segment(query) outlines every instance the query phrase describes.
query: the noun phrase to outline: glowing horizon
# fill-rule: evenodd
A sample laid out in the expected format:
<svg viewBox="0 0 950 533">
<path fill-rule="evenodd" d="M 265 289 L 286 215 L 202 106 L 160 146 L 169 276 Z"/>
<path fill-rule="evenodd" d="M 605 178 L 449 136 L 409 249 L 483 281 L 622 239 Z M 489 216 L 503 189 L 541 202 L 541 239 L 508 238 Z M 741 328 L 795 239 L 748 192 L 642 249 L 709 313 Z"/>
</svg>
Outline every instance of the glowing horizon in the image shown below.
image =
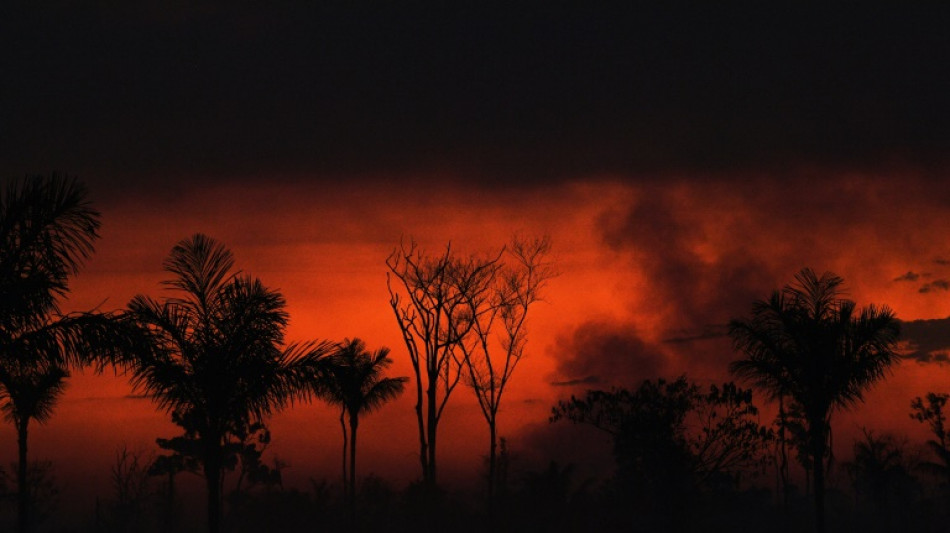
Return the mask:
<svg viewBox="0 0 950 533">
<path fill-rule="evenodd" d="M 919 291 L 940 277 L 945 250 L 920 222 L 939 215 L 940 201 L 912 185 L 891 183 L 885 178 L 830 177 L 813 196 L 794 197 L 797 185 L 766 180 L 743 189 L 738 182 L 633 183 L 614 180 L 583 180 L 535 190 L 467 193 L 464 188 L 441 185 L 423 193 L 397 187 L 328 189 L 302 183 L 271 186 L 192 188 L 176 202 L 136 200 L 102 207 L 103 230 L 94 255 L 73 283 L 67 309 L 119 309 L 138 292 L 161 297 L 162 261 L 175 242 L 199 231 L 216 237 L 235 252 L 236 267 L 284 293 L 291 317 L 287 341 L 363 338 L 371 349 L 388 345 L 395 361 L 389 375 L 412 375 L 388 300 L 384 259 L 402 237 L 413 236 L 428 251 L 438 253 L 449 240 L 462 253 L 499 249 L 515 231 L 552 236 L 558 277 L 550 281 L 544 300 L 529 315 L 528 355 L 515 374 L 500 414 L 500 433 L 526 461 L 557 451 L 543 446 L 547 436 L 566 430 L 545 424 L 552 405 L 567 394 L 587 388 L 636 385 L 639 379 L 687 374 L 701 382 L 729 380 L 726 363 L 737 356 L 716 326 L 749 312 L 752 302 L 790 281 L 793 273 L 806 265 L 840 274 L 858 304 L 890 304 L 903 320 L 947 318 L 950 306 L 938 290 Z M 51 421 L 30 434 L 33 457 L 60 459 L 67 477 L 103 478 L 116 448 L 123 445 L 155 451 L 154 438 L 174 436 L 179 430 L 146 399 L 128 397 L 132 390 L 122 376 L 95 376 L 88 370 L 74 375 Z M 339 428 L 334 410 L 319 403 L 291 407 L 270 422 L 275 439 L 267 453 L 291 464 L 286 476 L 291 484 L 338 476 Z M 361 423 L 361 471 L 404 482 L 419 476 L 411 384 L 408 393 Z M 846 436 L 862 425 L 920 436 L 923 428 L 908 418 L 910 398 L 941 388 L 942 367 L 906 361 L 852 413 L 834 418 Z M 487 430 L 470 391 L 460 387 L 454 394 L 440 430 L 440 467 L 447 481 L 475 478 L 487 449 Z M 913 217 L 881 216 L 878 208 L 896 198 L 915 205 Z M 827 210 L 828 195 L 852 193 L 847 213 Z M 0 427 L 0 452 L 12 457 L 15 441 L 11 426 Z M 815 226 L 805 239 L 787 238 L 803 220 Z M 816 238 L 831 227 L 840 232 L 847 246 Z M 850 440 L 836 442 L 842 456 L 848 454 Z M 906 272 L 920 272 L 913 282 Z"/>
</svg>

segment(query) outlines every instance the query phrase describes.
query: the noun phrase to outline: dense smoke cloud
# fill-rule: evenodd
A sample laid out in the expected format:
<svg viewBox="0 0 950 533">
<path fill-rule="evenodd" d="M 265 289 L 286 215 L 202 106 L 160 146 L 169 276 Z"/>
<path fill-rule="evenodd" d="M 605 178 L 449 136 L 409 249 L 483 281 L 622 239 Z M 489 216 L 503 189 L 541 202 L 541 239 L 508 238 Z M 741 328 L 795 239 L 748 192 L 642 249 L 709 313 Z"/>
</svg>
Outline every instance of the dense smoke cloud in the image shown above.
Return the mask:
<svg viewBox="0 0 950 533">
<path fill-rule="evenodd" d="M 662 354 L 638 336 L 634 330 L 624 325 L 592 321 L 580 325 L 569 335 L 562 336 L 557 342 L 554 356 L 561 360 L 557 374 L 564 376 L 564 380 L 551 382 L 556 386 L 583 386 L 587 388 L 604 388 L 612 386 L 625 386 L 633 380 L 650 378 L 662 374 L 666 369 L 666 361 Z"/>
<path fill-rule="evenodd" d="M 932 220 L 947 189 L 926 178 L 912 179 L 901 185 L 880 177 L 857 178 L 825 171 L 818 174 L 787 175 L 782 178 L 737 179 L 703 182 L 697 178 L 683 179 L 663 186 L 647 184 L 632 186 L 634 199 L 624 208 L 605 210 L 597 220 L 598 236 L 611 251 L 626 259 L 630 275 L 628 297 L 631 318 L 618 317 L 612 323 L 581 324 L 573 334 L 574 344 L 561 342 L 556 381 L 563 382 L 604 375 L 608 367 L 614 379 L 627 381 L 684 372 L 725 377 L 728 363 L 737 357 L 726 335 L 728 321 L 748 315 L 754 302 L 789 283 L 801 268 L 835 272 L 845 278 L 845 295 L 863 306 L 869 303 L 899 305 L 903 312 L 927 312 L 926 299 L 947 291 L 950 284 L 941 276 L 944 262 L 929 261 L 935 272 L 920 272 L 920 257 L 934 257 L 940 250 Z M 910 326 L 904 339 L 922 346 L 912 357 L 922 361 L 940 361 L 943 346 L 939 330 Z M 915 212 L 897 220 L 890 205 L 915 205 Z M 881 300 L 883 294 L 895 298 L 895 302 Z M 615 353 L 617 348 L 629 350 L 625 356 Z M 642 323 L 652 318 L 649 328 Z"/>
<path fill-rule="evenodd" d="M 950 363 L 950 318 L 943 319 L 918 320 L 901 323 L 902 337 L 904 341 L 906 358 L 922 363 Z"/>
</svg>

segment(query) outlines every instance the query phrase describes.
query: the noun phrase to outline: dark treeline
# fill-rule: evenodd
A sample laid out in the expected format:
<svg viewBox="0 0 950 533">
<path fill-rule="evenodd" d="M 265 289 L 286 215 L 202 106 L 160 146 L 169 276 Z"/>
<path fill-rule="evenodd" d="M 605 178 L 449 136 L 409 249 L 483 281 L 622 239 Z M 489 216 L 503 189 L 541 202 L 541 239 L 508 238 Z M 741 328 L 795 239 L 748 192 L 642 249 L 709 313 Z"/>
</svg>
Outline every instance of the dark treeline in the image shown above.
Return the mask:
<svg viewBox="0 0 950 533">
<path fill-rule="evenodd" d="M 1 525 L 18 531 L 163 532 L 188 531 L 708 531 L 943 530 L 950 516 L 950 454 L 945 393 L 925 392 L 908 404 L 908 415 L 929 428 L 932 438 L 919 446 L 869 427 L 853 444 L 853 460 L 839 464 L 832 451 L 832 416 L 839 411 L 859 408 L 865 392 L 898 364 L 899 323 L 888 307 L 860 307 L 843 296 L 843 279 L 803 269 L 791 284 L 752 304 L 750 314 L 729 324 L 737 356 L 728 370 L 739 380 L 701 387 L 687 376 L 664 376 L 563 399 L 551 408 L 550 424 L 573 423 L 609 437 L 615 469 L 607 479 L 583 479 L 572 464 L 521 465 L 515 444 L 496 433 L 502 398 L 527 347 L 528 313 L 556 272 L 549 260 L 549 239 L 517 237 L 495 254 L 461 255 L 448 245 L 441 254 L 426 254 L 413 242 L 399 244 L 385 262 L 390 303 L 414 373 L 406 378 L 385 375 L 392 361 L 388 347 L 370 348 L 361 339 L 288 341 L 283 334 L 289 318 L 283 295 L 237 269 L 228 247 L 201 233 L 181 240 L 164 261 L 166 297 L 135 296 L 123 310 L 62 313 L 70 279 L 93 252 L 101 220 L 81 182 L 53 175 L 12 181 L 0 193 L 0 409 L 17 434 L 18 455 L 11 468 L 0 470 Z M 67 526 L 55 520 L 58 489 L 54 465 L 29 456 L 30 423 L 50 420 L 72 369 L 113 367 L 128 379 L 133 390 L 153 400 L 180 430 L 178 435 L 156 435 L 155 451 L 117 451 L 110 473 L 111 493 L 101 497 L 89 518 Z M 342 468 L 305 488 L 283 486 L 281 461 L 264 454 L 272 441 L 268 418 L 297 402 L 323 401 L 339 409 Z M 358 429 L 369 415 L 403 393 L 414 395 L 421 476 L 403 488 L 358 470 Z M 484 483 L 478 492 L 448 492 L 438 478 L 438 429 L 444 410 L 459 384 L 475 394 L 486 424 Z M 203 479 L 203 502 L 183 502 L 179 473 Z M 762 420 L 757 398 L 777 408 L 775 420 Z M 200 522 L 182 510 L 201 507 Z"/>
</svg>

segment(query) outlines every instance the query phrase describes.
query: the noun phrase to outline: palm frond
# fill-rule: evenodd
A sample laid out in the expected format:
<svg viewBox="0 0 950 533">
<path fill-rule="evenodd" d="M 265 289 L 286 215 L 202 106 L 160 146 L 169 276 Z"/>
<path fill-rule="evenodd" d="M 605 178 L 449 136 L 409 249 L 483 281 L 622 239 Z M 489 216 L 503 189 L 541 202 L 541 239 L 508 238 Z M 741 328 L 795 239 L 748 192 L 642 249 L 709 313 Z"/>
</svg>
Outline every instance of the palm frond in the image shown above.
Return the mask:
<svg viewBox="0 0 950 533">
<path fill-rule="evenodd" d="M 87 199 L 88 192 L 85 186 L 74 178 L 54 176 L 31 176 L 21 180 L 12 181 L 0 197 L 0 262 L 8 266 L 22 267 L 27 266 L 42 269 L 54 277 L 61 277 L 78 272 L 84 260 L 91 255 L 100 225 L 99 212 L 92 208 Z"/>
<path fill-rule="evenodd" d="M 367 390 L 362 403 L 362 410 L 368 412 L 372 412 L 378 409 L 388 402 L 394 399 L 404 391 L 406 383 L 410 380 L 408 377 L 403 376 L 401 377 L 395 377 L 383 378 L 375 383 Z"/>
<path fill-rule="evenodd" d="M 17 424 L 30 420 L 35 420 L 41 423 L 46 422 L 51 416 L 56 403 L 61 398 L 66 386 L 65 380 L 69 375 L 66 370 L 59 366 L 37 367 L 29 365 L 7 365 L 0 374 L 0 388 L 4 392 L 0 398 L 0 409 L 7 421 Z"/>
<path fill-rule="evenodd" d="M 751 318 L 732 321 L 729 332 L 736 349 L 744 353 L 746 357 L 729 365 L 732 372 L 768 392 L 773 397 L 788 396 L 817 418 L 823 418 L 834 407 L 847 408 L 862 400 L 863 392 L 886 373 L 899 359 L 896 348 L 900 328 L 893 312 L 885 307 L 869 306 L 859 310 L 854 302 L 841 297 L 843 279 L 829 272 L 818 276 L 811 269 L 803 269 L 796 277 L 796 282 L 773 294 L 767 301 L 755 302 Z"/>
<path fill-rule="evenodd" d="M 47 177 L 34 176 L 12 181 L 0 193 L 0 332 L 13 336 L 25 330 L 37 328 L 46 322 L 47 315 L 59 312 L 57 300 L 68 292 L 68 276 L 77 272 L 93 250 L 93 242 L 98 238 L 99 214 L 88 204 L 86 187 L 76 180 L 55 175 Z"/>
<path fill-rule="evenodd" d="M 326 365 L 318 386 L 324 399 L 331 404 L 344 406 L 349 413 L 357 415 L 362 412 L 375 410 L 401 393 L 408 378 L 386 378 L 383 374 L 392 363 L 388 348 L 383 347 L 371 353 L 366 348 L 365 342 L 357 338 L 344 340 L 326 361 Z"/>
<path fill-rule="evenodd" d="M 173 276 L 162 283 L 177 293 L 161 302 L 142 296 L 134 297 L 128 307 L 128 319 L 139 327 L 139 340 L 146 339 L 148 346 L 137 346 L 124 362 L 134 388 L 150 397 L 192 436 L 205 446 L 222 447 L 231 439 L 243 439 L 267 417 L 298 399 L 309 397 L 308 383 L 324 371 L 324 360 L 336 345 L 324 342 L 293 344 L 283 349 L 284 331 L 287 324 L 286 302 L 280 292 L 267 288 L 259 279 L 232 273 L 233 255 L 224 246 L 200 233 L 176 244 L 164 266 Z M 220 447 L 220 453 L 231 453 Z"/>
<path fill-rule="evenodd" d="M 201 305 L 207 305 L 214 294 L 231 279 L 231 272 L 234 262 L 233 254 L 222 244 L 207 236 L 199 233 L 175 245 L 162 267 L 175 276 L 162 284 L 180 290 Z"/>
</svg>

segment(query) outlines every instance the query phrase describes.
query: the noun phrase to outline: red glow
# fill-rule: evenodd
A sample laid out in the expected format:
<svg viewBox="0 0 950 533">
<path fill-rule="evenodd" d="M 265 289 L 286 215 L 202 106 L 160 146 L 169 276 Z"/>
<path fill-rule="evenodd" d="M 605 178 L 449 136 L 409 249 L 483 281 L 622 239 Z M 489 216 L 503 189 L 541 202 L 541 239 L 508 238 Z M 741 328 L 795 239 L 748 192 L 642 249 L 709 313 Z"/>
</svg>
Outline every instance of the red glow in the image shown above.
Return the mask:
<svg viewBox="0 0 950 533">
<path fill-rule="evenodd" d="M 673 335 L 693 334 L 709 324 L 689 322 L 697 308 L 714 308 L 737 289 L 727 278 L 740 265 L 751 264 L 757 278 L 748 280 L 754 297 L 764 297 L 804 265 L 841 274 L 858 304 L 887 303 L 905 320 L 950 316 L 950 299 L 941 293 L 918 293 L 917 286 L 894 280 L 911 269 L 938 278 L 950 270 L 933 258 L 950 255 L 943 244 L 948 212 L 938 199 L 911 185 L 857 176 L 838 176 L 809 193 L 810 181 L 693 182 L 639 186 L 612 180 L 592 180 L 516 192 L 478 193 L 447 185 L 420 191 L 397 187 L 369 190 L 301 184 L 194 190 L 172 203 L 149 202 L 144 199 L 102 205 L 104 227 L 97 251 L 75 283 L 69 309 L 120 309 L 136 293 L 159 295 L 162 260 L 175 242 L 200 230 L 232 248 L 238 267 L 284 293 L 291 315 L 289 340 L 364 338 L 370 348 L 390 346 L 395 363 L 391 375 L 410 375 L 411 371 L 387 298 L 384 259 L 402 237 L 415 237 L 427 250 L 438 251 L 449 241 L 460 251 L 496 250 L 515 232 L 551 235 L 559 276 L 550 282 L 543 302 L 531 310 L 528 356 L 517 370 L 500 416 L 500 435 L 508 436 L 516 453 L 539 424 L 544 425 L 552 404 L 571 390 L 550 383 L 585 377 L 558 374 L 560 360 L 571 357 L 569 337 L 578 325 L 594 320 L 630 329 L 665 358 L 669 376 L 685 372 L 701 380 L 727 380 L 728 345 L 721 340 L 665 343 Z M 152 450 L 155 437 L 176 435 L 177 430 L 148 400 L 127 398 L 131 390 L 122 376 L 77 374 L 51 423 L 35 430 L 31 444 L 36 457 L 49 457 L 61 464 L 64 475 L 104 482 L 115 449 L 122 445 Z M 305 484 L 309 477 L 336 479 L 340 438 L 336 412 L 318 403 L 296 406 L 272 420 L 274 440 L 269 452 L 290 463 L 287 482 Z M 361 471 L 406 481 L 419 476 L 411 393 L 365 419 L 361 427 Z M 854 414 L 835 419 L 845 435 L 862 425 L 922 436 L 922 428 L 907 417 L 911 397 L 944 387 L 946 368 L 906 362 Z M 478 471 L 487 448 L 487 431 L 469 390 L 457 389 L 441 427 L 440 458 L 445 478 L 470 478 Z M 670 221 L 639 240 L 625 240 L 636 227 L 629 210 L 636 205 L 658 205 Z M 686 264 L 690 269 L 693 309 L 677 299 L 676 270 Z M 720 324 L 751 307 L 751 298 L 706 317 Z M 0 425 L 0 455 L 15 456 L 13 428 Z M 602 231 L 616 232 L 614 247 L 605 244 Z M 836 441 L 845 455 L 852 442 L 846 436 Z M 913 205 L 896 215 L 891 205 Z M 618 372 L 617 380 L 634 378 Z"/>
</svg>

